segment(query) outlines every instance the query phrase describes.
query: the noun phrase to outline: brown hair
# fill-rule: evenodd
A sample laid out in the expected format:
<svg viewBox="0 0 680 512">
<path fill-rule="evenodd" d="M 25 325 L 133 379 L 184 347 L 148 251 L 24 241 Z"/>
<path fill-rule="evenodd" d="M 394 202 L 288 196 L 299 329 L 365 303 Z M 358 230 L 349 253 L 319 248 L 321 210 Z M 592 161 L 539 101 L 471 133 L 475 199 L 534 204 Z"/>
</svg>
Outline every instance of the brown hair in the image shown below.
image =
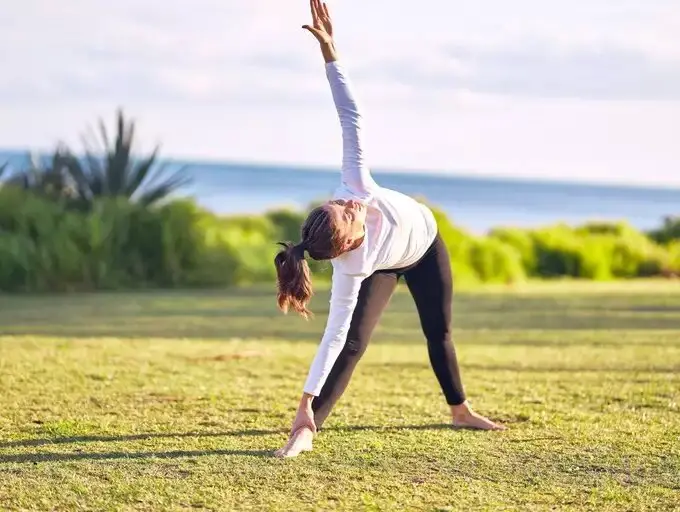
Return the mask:
<svg viewBox="0 0 680 512">
<path fill-rule="evenodd" d="M 313 294 L 309 267 L 305 259 L 305 251 L 314 260 L 328 260 L 339 256 L 342 252 L 342 233 L 338 232 L 327 209 L 322 206 L 311 211 L 301 228 L 301 241 L 296 246 L 289 242 L 278 242 L 285 248 L 276 255 L 274 262 L 277 274 L 278 286 L 277 302 L 280 309 L 285 313 L 291 308 L 299 313 L 302 317 L 308 318 L 312 315 L 307 306 Z"/>
</svg>

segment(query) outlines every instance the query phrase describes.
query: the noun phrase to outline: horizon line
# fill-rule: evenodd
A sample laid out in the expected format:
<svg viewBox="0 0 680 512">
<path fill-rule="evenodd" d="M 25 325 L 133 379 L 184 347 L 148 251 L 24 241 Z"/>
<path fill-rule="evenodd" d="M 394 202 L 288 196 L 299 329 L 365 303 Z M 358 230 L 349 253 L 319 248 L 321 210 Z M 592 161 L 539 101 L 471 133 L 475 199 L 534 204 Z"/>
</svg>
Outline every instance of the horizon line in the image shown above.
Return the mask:
<svg viewBox="0 0 680 512">
<path fill-rule="evenodd" d="M 680 192 L 680 183 L 664 184 L 657 181 L 645 184 L 631 181 L 574 179 L 553 177 L 522 175 L 508 175 L 497 173 L 476 174 L 473 170 L 466 171 L 447 169 L 419 169 L 377 165 L 370 168 L 377 175 L 400 175 L 434 177 L 486 182 L 507 183 L 544 184 L 632 190 L 636 189 L 654 191 L 673 191 Z M 304 172 L 339 172 L 340 165 L 305 163 L 293 163 L 278 161 L 231 159 L 226 157 L 192 156 L 177 156 L 158 157 L 159 163 L 193 166 L 197 165 L 260 168 L 296 170 Z M 5 154 L 19 156 L 23 155 L 28 156 L 34 153 L 45 156 L 53 153 L 55 148 L 49 149 L 23 149 L 0 147 L 0 155 Z"/>
</svg>

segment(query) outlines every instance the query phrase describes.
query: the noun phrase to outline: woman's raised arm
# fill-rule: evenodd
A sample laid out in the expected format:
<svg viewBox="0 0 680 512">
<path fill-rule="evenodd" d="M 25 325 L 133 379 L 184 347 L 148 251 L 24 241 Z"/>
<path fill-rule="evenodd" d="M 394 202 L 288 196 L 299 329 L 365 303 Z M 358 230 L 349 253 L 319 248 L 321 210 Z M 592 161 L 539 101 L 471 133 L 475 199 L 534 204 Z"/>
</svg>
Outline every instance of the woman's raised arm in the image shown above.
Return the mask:
<svg viewBox="0 0 680 512">
<path fill-rule="evenodd" d="M 341 125 L 343 142 L 342 177 L 343 184 L 356 194 L 363 195 L 369 193 L 371 189 L 375 188 L 376 184 L 366 163 L 362 139 L 363 119 L 353 93 L 351 83 L 343 65 L 339 63 L 333 35 L 333 25 L 327 5 L 319 0 L 310 0 L 310 4 L 312 13 L 313 25 L 304 25 L 303 28 L 311 32 L 319 42 L 326 67 L 326 72 Z"/>
</svg>

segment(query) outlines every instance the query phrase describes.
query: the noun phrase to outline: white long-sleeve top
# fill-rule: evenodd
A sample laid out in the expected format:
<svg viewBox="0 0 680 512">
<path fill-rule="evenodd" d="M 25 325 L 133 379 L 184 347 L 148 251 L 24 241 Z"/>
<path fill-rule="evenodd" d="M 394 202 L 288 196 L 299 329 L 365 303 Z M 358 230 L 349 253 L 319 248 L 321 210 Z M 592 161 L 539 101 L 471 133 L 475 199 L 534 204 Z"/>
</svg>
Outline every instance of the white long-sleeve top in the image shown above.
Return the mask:
<svg viewBox="0 0 680 512">
<path fill-rule="evenodd" d="M 402 268 L 417 262 L 433 243 L 437 233 L 437 225 L 433 214 L 426 206 L 403 194 L 380 186 L 375 182 L 366 163 L 362 138 L 362 116 L 352 92 L 352 87 L 342 64 L 337 62 L 326 63 L 326 73 L 342 129 L 343 149 L 341 184 L 334 194 L 335 199 L 353 199 L 366 205 L 367 211 L 364 241 L 359 247 L 332 260 L 333 273 L 329 315 L 324 333 L 304 386 L 304 391 L 317 397 L 345 343 L 362 282 L 377 270 Z"/>
</svg>

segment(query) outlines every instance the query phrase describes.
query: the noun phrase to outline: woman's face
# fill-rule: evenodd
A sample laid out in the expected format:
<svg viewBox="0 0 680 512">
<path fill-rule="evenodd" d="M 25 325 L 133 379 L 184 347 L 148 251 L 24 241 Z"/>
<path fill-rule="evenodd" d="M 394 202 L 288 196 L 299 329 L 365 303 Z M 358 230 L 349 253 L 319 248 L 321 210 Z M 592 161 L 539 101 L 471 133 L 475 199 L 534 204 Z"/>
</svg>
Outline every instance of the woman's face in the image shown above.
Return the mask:
<svg viewBox="0 0 680 512">
<path fill-rule="evenodd" d="M 334 226 L 341 234 L 343 241 L 343 245 L 346 251 L 355 245 L 356 241 L 362 238 L 365 234 L 365 226 L 367 210 L 366 206 L 355 200 L 343 200 L 339 199 L 330 201 L 324 207 L 330 215 Z"/>
</svg>

